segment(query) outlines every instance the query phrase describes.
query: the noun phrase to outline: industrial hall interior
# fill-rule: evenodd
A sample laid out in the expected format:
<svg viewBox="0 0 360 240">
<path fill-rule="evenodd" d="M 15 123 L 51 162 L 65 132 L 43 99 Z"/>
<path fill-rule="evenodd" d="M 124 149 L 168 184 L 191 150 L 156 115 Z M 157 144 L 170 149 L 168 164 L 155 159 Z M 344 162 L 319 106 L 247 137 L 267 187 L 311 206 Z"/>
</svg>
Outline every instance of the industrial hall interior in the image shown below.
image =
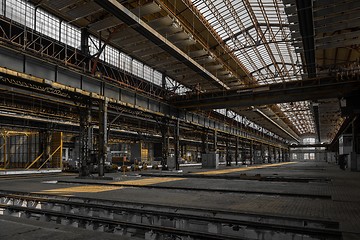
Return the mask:
<svg viewBox="0 0 360 240">
<path fill-rule="evenodd" d="M 66 240 L 131 239 L 142 240 L 356 240 L 360 238 L 360 1 L 356 0 L 0 0 L 0 240 L 34 240 L 43 239 Z"/>
</svg>

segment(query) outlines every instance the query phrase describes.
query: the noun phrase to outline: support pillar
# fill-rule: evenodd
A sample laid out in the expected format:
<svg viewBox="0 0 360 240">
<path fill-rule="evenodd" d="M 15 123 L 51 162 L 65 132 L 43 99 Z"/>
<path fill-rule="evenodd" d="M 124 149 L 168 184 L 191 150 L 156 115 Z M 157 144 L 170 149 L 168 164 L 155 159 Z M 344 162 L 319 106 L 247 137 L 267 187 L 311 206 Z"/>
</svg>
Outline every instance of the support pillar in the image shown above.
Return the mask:
<svg viewBox="0 0 360 240">
<path fill-rule="evenodd" d="M 286 152 L 285 161 L 288 162 L 290 161 L 290 150 L 288 149 L 286 149 Z"/>
<path fill-rule="evenodd" d="M 264 164 L 265 162 L 265 157 L 263 145 L 264 144 L 260 143 L 260 162 Z"/>
<path fill-rule="evenodd" d="M 254 149 L 253 142 L 252 140 L 250 143 L 250 165 L 254 164 L 253 163 L 253 159 L 254 155 L 253 153 Z"/>
<path fill-rule="evenodd" d="M 208 145 L 208 134 L 206 131 L 203 135 L 202 133 L 202 141 L 201 150 L 201 154 L 204 154 L 209 152 Z"/>
<path fill-rule="evenodd" d="M 180 144 L 180 156 L 183 158 L 185 158 L 185 150 L 184 150 L 186 145 L 184 144 Z"/>
<path fill-rule="evenodd" d="M 230 145 L 228 140 L 226 140 L 226 166 L 231 166 L 231 158 L 230 149 Z"/>
<path fill-rule="evenodd" d="M 180 138 L 179 133 L 180 135 L 179 128 L 180 130 L 179 124 L 180 120 L 178 118 L 175 125 L 174 138 L 174 147 L 175 155 L 175 166 L 176 170 L 179 170 L 179 166 L 180 148 Z"/>
<path fill-rule="evenodd" d="M 108 142 L 107 133 L 107 115 L 108 99 L 107 101 L 106 97 L 104 101 L 100 101 L 99 106 L 99 136 L 98 141 L 98 171 L 99 177 L 103 177 L 104 175 L 105 162 L 107 158 L 107 140 Z"/>
<path fill-rule="evenodd" d="M 282 152 L 281 148 L 278 148 L 278 153 L 279 163 L 282 162 Z"/>
<path fill-rule="evenodd" d="M 242 165 L 246 165 L 247 152 L 246 151 L 246 146 L 244 143 L 242 150 Z"/>
<path fill-rule="evenodd" d="M 169 151 L 169 127 L 168 122 L 165 118 L 163 121 L 163 126 L 161 127 L 162 141 L 162 161 L 161 159 L 162 170 L 166 170 L 168 169 L 167 164 L 168 155 Z"/>
<path fill-rule="evenodd" d="M 214 130 L 214 151 L 216 154 L 218 149 L 217 142 L 217 130 Z"/>
<path fill-rule="evenodd" d="M 40 141 L 40 154 L 43 153 L 39 165 L 40 166 L 46 161 L 51 162 L 51 154 L 51 141 L 52 135 L 49 129 L 44 131 L 40 131 L 39 133 Z"/>
<path fill-rule="evenodd" d="M 196 163 L 200 162 L 199 161 L 199 146 L 196 146 L 196 151 L 195 155 Z"/>
<path fill-rule="evenodd" d="M 359 123 L 360 121 L 356 118 L 354 119 L 352 123 L 352 150 L 349 157 L 348 164 L 351 171 L 360 171 L 360 148 L 360 143 L 359 145 L 360 140 L 358 132 L 359 132 Z"/>
<path fill-rule="evenodd" d="M 7 159 L 7 134 L 4 130 L 3 137 L 4 141 L 3 148 L 3 154 L 4 168 L 6 169 L 8 164 Z"/>
<path fill-rule="evenodd" d="M 201 158 L 202 168 L 210 168 L 214 169 L 218 168 L 219 162 L 219 158 L 217 153 L 215 152 L 209 152 L 209 146 L 208 141 L 209 143 L 209 135 L 206 129 L 204 129 L 204 133 L 202 136 L 202 151 Z"/>
<path fill-rule="evenodd" d="M 91 135 L 91 129 L 90 125 L 91 121 L 91 107 L 89 104 L 86 109 L 82 111 L 80 111 L 80 143 L 79 172 L 79 176 L 81 177 L 85 177 L 90 175 L 90 155 Z"/>
<path fill-rule="evenodd" d="M 238 159 L 239 151 L 238 153 L 239 143 L 239 139 L 240 138 L 236 137 L 236 140 L 235 145 L 236 143 L 235 148 L 235 164 L 238 165 Z"/>
<path fill-rule="evenodd" d="M 189 160 L 188 157 L 188 147 L 186 143 L 183 145 L 183 154 L 182 154 L 185 160 L 188 161 Z"/>
<path fill-rule="evenodd" d="M 89 43 L 88 41 L 89 37 L 89 33 L 87 28 L 82 28 L 81 33 L 81 52 L 86 56 L 88 56 L 90 54 L 89 51 Z"/>
<path fill-rule="evenodd" d="M 274 163 L 276 163 L 276 147 L 273 147 L 273 153 Z"/>
</svg>

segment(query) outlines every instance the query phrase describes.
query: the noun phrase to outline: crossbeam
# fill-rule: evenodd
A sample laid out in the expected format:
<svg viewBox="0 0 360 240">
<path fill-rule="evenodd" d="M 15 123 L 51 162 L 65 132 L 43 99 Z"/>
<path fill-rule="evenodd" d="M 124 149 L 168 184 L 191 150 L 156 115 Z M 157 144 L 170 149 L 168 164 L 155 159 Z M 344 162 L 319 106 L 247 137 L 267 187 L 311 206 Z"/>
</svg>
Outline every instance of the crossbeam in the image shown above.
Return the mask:
<svg viewBox="0 0 360 240">
<path fill-rule="evenodd" d="M 195 61 L 189 57 L 181 50 L 153 29 L 125 7 L 116 0 L 96 0 L 94 1 L 107 11 L 111 13 L 120 20 L 132 28 L 137 32 L 168 53 L 180 62 L 184 64 L 205 79 L 209 81 L 209 83 L 214 85 L 222 89 L 229 89 L 229 87 L 221 81 Z"/>
<path fill-rule="evenodd" d="M 311 79 L 264 85 L 252 88 L 245 88 L 237 90 L 213 92 L 211 93 L 203 93 L 184 96 L 176 96 L 171 99 L 173 104 L 180 108 L 192 110 L 199 109 L 206 110 L 239 107 L 246 107 L 273 104 L 291 102 L 342 97 L 351 92 L 360 90 L 360 81 L 355 78 L 341 80 L 335 77 L 326 77 L 324 78 L 315 78 Z"/>
</svg>

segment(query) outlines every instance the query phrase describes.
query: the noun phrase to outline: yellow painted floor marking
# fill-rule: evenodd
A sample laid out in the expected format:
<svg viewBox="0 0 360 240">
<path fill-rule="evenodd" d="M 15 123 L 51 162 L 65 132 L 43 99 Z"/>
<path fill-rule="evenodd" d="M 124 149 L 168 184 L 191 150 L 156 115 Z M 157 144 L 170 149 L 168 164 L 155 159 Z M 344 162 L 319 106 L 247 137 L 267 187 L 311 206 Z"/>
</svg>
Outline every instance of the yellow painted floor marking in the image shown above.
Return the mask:
<svg viewBox="0 0 360 240">
<path fill-rule="evenodd" d="M 267 164 L 255 166 L 252 166 L 244 168 L 240 168 L 226 169 L 210 171 L 200 172 L 194 173 L 192 174 L 209 175 L 213 175 L 224 174 L 228 173 L 246 171 L 256 169 L 279 166 L 288 164 L 292 164 L 295 162 L 283 162 L 285 163 Z"/>
<path fill-rule="evenodd" d="M 136 180 L 132 180 L 116 182 L 112 182 L 112 184 L 131 185 L 136 185 L 140 186 L 156 184 L 160 183 L 176 181 L 187 179 L 185 178 L 167 177 L 152 177 L 154 178 L 149 178 Z"/>
<path fill-rule="evenodd" d="M 54 189 L 44 190 L 40 192 L 36 192 L 36 193 L 49 194 L 69 195 L 76 193 L 95 193 L 107 191 L 110 191 L 117 190 L 125 188 L 120 186 L 119 187 L 115 186 L 104 186 L 88 185 L 84 185 L 86 186 L 81 186 L 62 188 Z"/>
</svg>

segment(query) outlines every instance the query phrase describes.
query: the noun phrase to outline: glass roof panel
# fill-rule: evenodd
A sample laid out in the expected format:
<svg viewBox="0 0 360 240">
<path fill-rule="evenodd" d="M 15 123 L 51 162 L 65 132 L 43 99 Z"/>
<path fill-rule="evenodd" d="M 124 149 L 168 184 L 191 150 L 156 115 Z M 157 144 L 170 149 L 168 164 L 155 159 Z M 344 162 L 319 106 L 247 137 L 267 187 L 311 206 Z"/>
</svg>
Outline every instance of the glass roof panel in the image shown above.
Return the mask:
<svg viewBox="0 0 360 240">
<path fill-rule="evenodd" d="M 204 16 L 219 35 L 234 54 L 251 74 L 258 84 L 266 84 L 276 82 L 280 82 L 300 80 L 303 73 L 301 59 L 299 53 L 296 53 L 294 47 L 291 43 L 291 38 L 289 25 L 282 0 L 245 0 L 241 1 L 221 0 L 192 0 L 194 5 Z M 295 103 L 291 105 L 300 109 L 300 115 L 293 116 L 287 115 L 301 133 L 315 133 L 314 124 L 311 111 L 308 109 L 306 113 L 302 110 L 309 107 L 308 101 L 301 104 Z M 288 110 L 290 104 L 283 104 L 282 107 Z"/>
</svg>

